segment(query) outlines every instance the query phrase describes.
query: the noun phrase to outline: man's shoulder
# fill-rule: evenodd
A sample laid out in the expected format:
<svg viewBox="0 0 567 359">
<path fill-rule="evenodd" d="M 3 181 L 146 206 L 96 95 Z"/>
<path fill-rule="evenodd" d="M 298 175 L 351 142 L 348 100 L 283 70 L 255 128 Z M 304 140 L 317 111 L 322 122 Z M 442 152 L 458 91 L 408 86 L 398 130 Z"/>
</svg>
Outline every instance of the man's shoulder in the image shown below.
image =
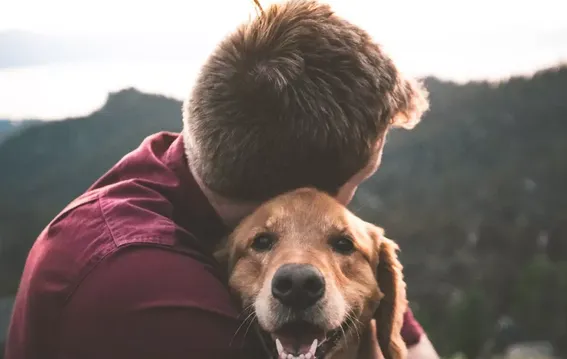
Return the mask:
<svg viewBox="0 0 567 359">
<path fill-rule="evenodd" d="M 151 189 L 135 180 L 118 183 L 100 191 L 98 198 L 99 214 L 103 219 L 113 243 L 118 247 L 140 243 L 155 244 L 173 246 L 179 229 L 173 218 L 174 206 L 168 199 L 159 192 Z"/>
<path fill-rule="evenodd" d="M 32 248 L 26 266 L 27 272 L 33 273 L 35 278 L 42 274 L 64 279 L 63 283 L 74 285 L 103 259 L 116 252 L 131 246 L 152 246 L 187 255 L 201 262 L 214 262 L 210 254 L 222 230 L 222 223 L 192 178 L 184 157 L 183 143 L 181 136 L 161 133 L 146 138 L 138 148 L 126 155 L 99 179 L 84 193 L 71 202 L 45 227 Z"/>
<path fill-rule="evenodd" d="M 234 319 L 237 317 L 233 300 L 228 290 L 225 278 L 216 266 L 193 256 L 189 256 L 166 247 L 154 246 L 128 246 L 120 249 L 105 257 L 81 281 L 74 291 L 67 305 L 80 310 L 91 310 L 95 312 L 103 306 L 108 315 L 124 313 L 136 308 L 140 310 L 152 308 L 166 310 L 176 308 L 183 308 L 201 310 Z"/>
<path fill-rule="evenodd" d="M 86 277 L 65 306 L 65 315 L 60 326 L 61 343 L 59 349 L 69 357 L 85 357 L 96 354 L 97 358 L 109 357 L 134 358 L 156 358 L 162 356 L 173 358 L 184 358 L 189 353 L 194 358 L 242 358 L 259 356 L 243 356 L 244 351 L 255 349 L 255 342 L 249 342 L 246 330 L 242 330 L 238 310 L 224 281 L 216 277 L 213 268 L 199 261 L 159 247 L 127 246 L 107 257 Z"/>
<path fill-rule="evenodd" d="M 172 205 L 165 198 L 155 191 L 150 191 L 133 183 L 119 184 L 112 188 L 97 189 L 86 192 L 71 202 L 60 212 L 53 219 L 45 228 L 38 238 L 38 242 L 49 242 L 50 246 L 60 246 L 72 250 L 80 251 L 85 255 L 101 257 L 124 246 L 138 244 L 154 244 L 162 246 L 175 246 L 176 238 L 180 233 L 173 219 L 168 214 L 173 212 Z"/>
<path fill-rule="evenodd" d="M 68 296 L 87 274 L 96 269 L 100 262 L 130 247 L 151 247 L 171 252 L 208 265 L 214 265 L 213 259 L 192 233 L 176 224 L 172 216 L 174 210 L 172 204 L 158 192 L 133 181 L 126 181 L 112 186 L 88 191 L 71 202 L 45 227 L 30 252 L 26 266 L 28 271 L 35 267 L 33 273 L 36 285 L 41 276 L 47 283 L 51 277 L 62 279 L 62 287 Z"/>
<path fill-rule="evenodd" d="M 66 340 L 60 343 L 62 350 L 71 352 L 69 357 L 85 357 L 88 351 L 100 350 L 100 357 L 107 357 L 115 351 L 127 353 L 136 352 L 136 357 L 147 357 L 129 347 L 127 343 L 141 341 L 148 343 L 140 346 L 149 350 L 172 350 L 172 357 L 180 357 L 184 349 L 200 350 L 207 353 L 214 349 L 222 353 L 211 357 L 227 357 L 234 348 L 213 348 L 215 338 L 221 341 L 228 340 L 238 329 L 238 314 L 220 270 L 206 252 L 187 246 L 182 250 L 174 243 L 177 233 L 164 234 L 158 238 L 153 235 L 136 237 L 132 240 L 115 241 L 102 208 L 113 205 L 98 195 L 81 197 L 72 203 L 48 226 L 31 251 L 14 308 L 12 344 L 18 342 L 18 334 L 23 330 L 31 330 L 31 323 L 35 323 L 32 331 L 43 331 L 46 346 L 50 335 L 44 329 L 59 326 Z M 181 332 L 200 339 L 188 343 L 178 338 Z M 215 334 L 211 326 L 222 326 L 225 334 Z M 120 217 L 127 221 L 127 216 L 113 217 L 118 222 Z M 114 210 L 123 205 L 116 203 Z M 11 348 L 15 353 L 19 348 Z M 126 232 L 119 235 L 127 236 Z"/>
</svg>

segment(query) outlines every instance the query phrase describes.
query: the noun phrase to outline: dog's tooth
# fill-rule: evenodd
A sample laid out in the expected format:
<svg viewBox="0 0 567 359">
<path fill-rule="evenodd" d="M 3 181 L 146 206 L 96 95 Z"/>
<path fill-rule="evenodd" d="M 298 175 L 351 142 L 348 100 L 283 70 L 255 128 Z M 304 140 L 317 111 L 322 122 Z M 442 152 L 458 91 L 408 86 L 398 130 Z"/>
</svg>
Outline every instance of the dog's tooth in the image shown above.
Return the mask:
<svg viewBox="0 0 567 359">
<path fill-rule="evenodd" d="M 293 355 L 292 354 L 288 354 L 287 359 L 295 359 Z"/>
<path fill-rule="evenodd" d="M 284 356 L 284 351 L 283 346 L 278 338 L 277 337 L 275 342 L 276 344 L 277 351 L 280 357 Z"/>
<path fill-rule="evenodd" d="M 301 359 L 305 359 L 305 355 L 303 354 L 301 354 L 301 356 L 300 354 L 298 358 Z"/>
<path fill-rule="evenodd" d="M 310 354 L 314 357 L 315 357 L 315 353 L 318 345 L 318 339 L 314 339 L 314 340 L 312 344 L 308 353 L 309 354 Z"/>
<path fill-rule="evenodd" d="M 311 353 L 310 351 L 309 353 L 305 354 L 305 359 L 310 359 L 314 358 Z"/>
</svg>

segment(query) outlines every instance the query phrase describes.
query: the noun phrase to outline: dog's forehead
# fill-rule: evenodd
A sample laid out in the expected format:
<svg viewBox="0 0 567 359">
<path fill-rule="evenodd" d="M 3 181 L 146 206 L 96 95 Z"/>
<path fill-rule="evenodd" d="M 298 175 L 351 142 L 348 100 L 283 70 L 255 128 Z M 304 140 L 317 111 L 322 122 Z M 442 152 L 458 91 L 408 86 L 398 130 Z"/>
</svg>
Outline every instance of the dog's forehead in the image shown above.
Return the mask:
<svg viewBox="0 0 567 359">
<path fill-rule="evenodd" d="M 305 231 L 332 232 L 330 231 L 339 232 L 348 229 L 356 218 L 345 207 L 341 205 L 333 198 L 315 190 L 305 189 L 301 189 L 279 197 L 265 204 L 258 213 L 259 217 L 255 218 L 260 221 L 265 228 L 277 231 L 291 231 L 298 232 Z"/>
</svg>

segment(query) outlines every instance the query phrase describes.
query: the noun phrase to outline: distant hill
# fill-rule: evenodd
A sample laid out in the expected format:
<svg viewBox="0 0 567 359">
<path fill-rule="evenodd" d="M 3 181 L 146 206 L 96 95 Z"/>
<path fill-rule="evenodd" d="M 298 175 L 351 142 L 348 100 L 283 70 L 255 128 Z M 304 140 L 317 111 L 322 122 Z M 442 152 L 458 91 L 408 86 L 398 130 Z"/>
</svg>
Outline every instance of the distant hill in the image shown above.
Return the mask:
<svg viewBox="0 0 567 359">
<path fill-rule="evenodd" d="M 159 96 L 143 94 L 132 88 L 109 95 L 107 102 L 101 109 L 86 117 L 48 122 L 38 126 L 33 126 L 17 133 L 0 143 L 0 167 L 3 173 L 0 177 L 0 259 L 0 293 L 14 291 L 17 284 L 15 275 L 19 272 L 28 249 L 33 240 L 54 214 L 64 207 L 68 201 L 82 192 L 125 154 L 137 147 L 145 136 L 161 130 L 179 131 L 181 127 L 181 105 L 179 101 Z"/>
<path fill-rule="evenodd" d="M 19 131 L 29 126 L 37 124 L 42 121 L 33 120 L 17 121 L 13 121 L 5 119 L 0 119 L 0 141 L 15 133 L 17 131 Z"/>
<path fill-rule="evenodd" d="M 0 136 L 4 133 L 6 133 L 11 130 L 12 130 L 14 126 L 13 125 L 11 121 L 4 119 L 0 119 Z"/>
<path fill-rule="evenodd" d="M 497 349 L 505 340 L 552 340 L 565 355 L 567 347 L 567 201 L 567 66 L 540 72 L 529 78 L 516 78 L 497 84 L 478 82 L 462 86 L 429 78 L 425 83 L 431 94 L 431 110 L 413 131 L 392 133 L 387 144 L 381 169 L 358 193 L 353 208 L 364 218 L 384 226 L 388 235 L 400 242 L 410 296 L 415 300 L 417 314 L 426 325 L 437 329 L 431 334 L 443 353 L 463 349 L 469 356 L 479 354 L 479 350 Z M 500 325 L 510 321 L 516 329 L 502 332 Z"/>
<path fill-rule="evenodd" d="M 388 236 L 400 242 L 410 298 L 416 313 L 443 355 L 462 351 L 471 359 L 485 352 L 500 352 L 507 343 L 522 340 L 549 340 L 560 353 L 567 353 L 567 231 L 567 160 L 567 67 L 538 72 L 533 78 L 516 78 L 497 84 L 479 82 L 460 85 L 428 78 L 426 84 L 431 93 L 431 110 L 414 131 L 396 131 L 390 134 L 382 168 L 358 193 L 351 207 L 361 216 L 386 228 Z M 128 89 L 109 95 L 107 103 L 99 110 L 86 117 L 46 123 L 23 130 L 0 143 L 0 294 L 14 293 L 27 252 L 37 235 L 53 216 L 125 154 L 139 145 L 143 137 L 161 130 L 177 131 L 181 129 L 181 103 L 175 100 Z"/>
</svg>

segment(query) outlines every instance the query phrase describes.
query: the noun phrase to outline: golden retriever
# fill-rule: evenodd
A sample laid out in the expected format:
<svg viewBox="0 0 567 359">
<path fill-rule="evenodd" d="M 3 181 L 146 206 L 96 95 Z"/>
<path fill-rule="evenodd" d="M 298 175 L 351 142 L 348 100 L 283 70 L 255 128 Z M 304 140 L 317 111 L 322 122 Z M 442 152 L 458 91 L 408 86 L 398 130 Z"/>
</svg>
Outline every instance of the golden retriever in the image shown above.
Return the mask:
<svg viewBox="0 0 567 359">
<path fill-rule="evenodd" d="M 382 229 L 360 219 L 330 196 L 311 188 L 303 188 L 276 197 L 266 202 L 240 223 L 216 254 L 217 259 L 227 265 L 229 272 L 229 285 L 240 300 L 243 308 L 257 324 L 274 358 L 303 359 L 375 358 L 379 351 L 387 359 L 400 359 L 406 357 L 406 348 L 400 333 L 404 313 L 407 305 L 401 267 L 396 255 L 397 245 L 385 237 Z M 377 335 L 380 351 L 371 339 L 371 335 Z"/>
</svg>

